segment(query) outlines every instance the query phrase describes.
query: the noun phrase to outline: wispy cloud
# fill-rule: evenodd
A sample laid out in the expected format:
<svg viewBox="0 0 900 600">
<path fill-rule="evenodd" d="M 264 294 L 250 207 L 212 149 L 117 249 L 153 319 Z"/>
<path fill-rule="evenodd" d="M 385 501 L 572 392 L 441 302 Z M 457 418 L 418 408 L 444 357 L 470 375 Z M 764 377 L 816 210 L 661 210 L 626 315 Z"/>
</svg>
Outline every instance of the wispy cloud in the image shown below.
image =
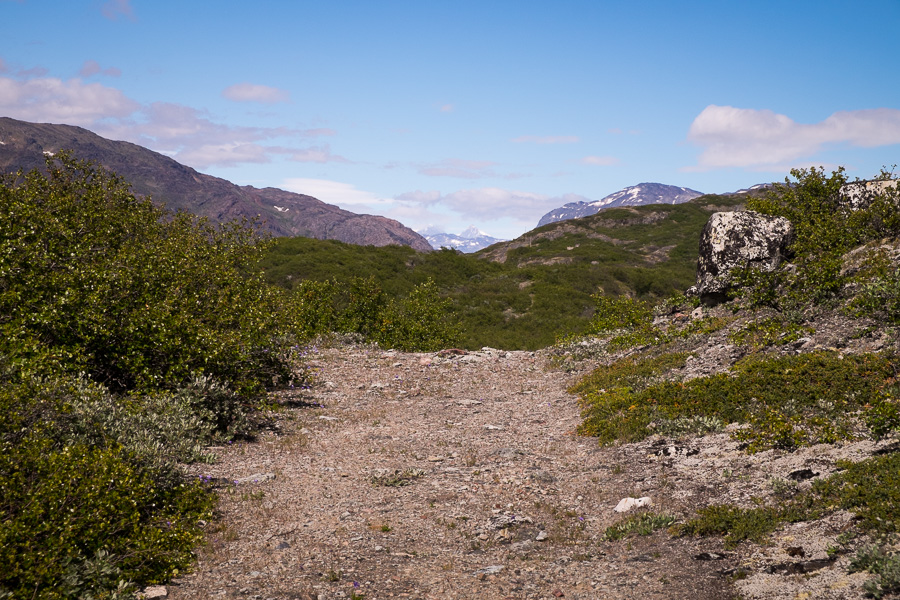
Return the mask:
<svg viewBox="0 0 900 600">
<path fill-rule="evenodd" d="M 510 140 L 515 143 L 553 144 L 570 144 L 580 142 L 579 137 L 567 135 L 544 136 L 524 135 Z"/>
<path fill-rule="evenodd" d="M 719 168 L 738 167 L 764 170 L 770 168 L 780 170 L 801 161 L 806 161 L 829 146 L 842 144 L 867 148 L 900 144 L 900 110 L 884 108 L 836 112 L 821 122 L 812 124 L 801 124 L 784 115 L 768 110 L 747 109 L 724 106 L 709 105 L 695 118 L 688 131 L 688 140 L 703 148 L 696 165 L 689 170 L 706 170 Z"/>
<path fill-rule="evenodd" d="M 134 11 L 130 3 L 130 0 L 108 0 L 101 6 L 101 11 L 104 17 L 111 20 L 116 20 L 121 16 L 133 21 L 135 20 Z"/>
<path fill-rule="evenodd" d="M 282 182 L 281 187 L 286 190 L 312 196 L 324 202 L 344 206 L 357 206 L 372 207 L 390 202 L 390 200 L 379 197 L 373 193 L 358 189 L 354 185 L 330 180 L 303 178 L 288 178 Z"/>
<path fill-rule="evenodd" d="M 618 164 L 621 162 L 618 158 L 611 156 L 586 156 L 579 160 L 580 163 L 588 165 L 603 166 L 613 166 Z"/>
<path fill-rule="evenodd" d="M 490 161 L 471 160 L 459 159 L 445 159 L 436 163 L 425 164 L 417 166 L 417 171 L 422 175 L 438 177 L 448 177 L 466 179 L 476 179 L 496 176 L 496 174 L 492 169 L 497 163 Z"/>
<path fill-rule="evenodd" d="M 290 160 L 297 162 L 304 162 L 327 163 L 331 162 L 350 163 L 348 159 L 342 156 L 333 154 L 328 144 L 320 146 L 316 146 L 300 149 L 286 149 L 283 153 L 287 154 Z"/>
<path fill-rule="evenodd" d="M 277 154 L 299 162 L 349 162 L 346 158 L 333 153 L 327 145 L 304 146 L 301 139 L 335 135 L 334 130 L 326 128 L 298 130 L 281 127 L 276 128 L 231 126 L 216 122 L 204 111 L 173 103 L 158 102 L 145 105 L 130 99 L 117 89 L 97 83 L 87 83 L 77 77 L 66 81 L 54 78 L 29 79 L 0 77 L 0 114 L 27 121 L 61 123 L 82 126 L 108 138 L 131 141 L 168 155 L 195 168 L 202 169 L 212 166 L 231 166 L 239 164 L 268 162 Z M 81 69 L 88 73 L 96 72 L 99 65 L 89 60 Z M 298 141 L 297 145 L 284 146 L 285 139 Z M 274 140 L 282 140 L 282 145 L 274 145 Z"/>
<path fill-rule="evenodd" d="M 63 123 L 87 126 L 101 119 L 122 118 L 131 115 L 141 107 L 138 103 L 126 97 L 121 91 L 95 83 L 85 83 L 78 79 L 64 81 L 54 78 L 44 78 L 22 81 L 0 76 L 0 113 L 10 117 L 31 121 Z"/>
<path fill-rule="evenodd" d="M 447 113 L 452 112 L 455 110 L 455 106 L 452 104 L 448 103 L 448 104 L 441 105 L 439 109 L 441 113 L 442 112 Z"/>
<path fill-rule="evenodd" d="M 540 215 L 550 209 L 565 203 L 558 198 L 529 192 L 509 190 L 492 187 L 459 190 L 448 194 L 442 194 L 436 191 L 412 191 L 394 197 L 396 201 L 407 204 L 419 204 L 434 207 L 439 206 L 464 216 L 471 221 L 496 219 L 505 217 L 520 218 L 528 222 L 536 221 L 534 215 Z"/>
<path fill-rule="evenodd" d="M 269 104 L 288 102 L 290 98 L 288 91 L 268 86 L 248 83 L 244 82 L 230 86 L 222 91 L 222 96 L 230 100 L 238 102 L 255 102 Z"/>
<path fill-rule="evenodd" d="M 99 63 L 93 60 L 86 60 L 79 72 L 79 75 L 83 77 L 91 77 L 97 74 L 101 74 L 112 77 L 121 77 L 121 70 L 117 68 L 113 67 L 102 69 Z"/>
</svg>

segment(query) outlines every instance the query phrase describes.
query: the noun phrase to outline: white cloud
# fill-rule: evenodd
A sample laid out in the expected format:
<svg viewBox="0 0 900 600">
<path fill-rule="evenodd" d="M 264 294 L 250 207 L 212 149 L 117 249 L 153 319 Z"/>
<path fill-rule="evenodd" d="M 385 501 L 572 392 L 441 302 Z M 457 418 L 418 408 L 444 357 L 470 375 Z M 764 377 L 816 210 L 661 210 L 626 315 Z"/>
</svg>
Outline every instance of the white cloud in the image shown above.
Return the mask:
<svg viewBox="0 0 900 600">
<path fill-rule="evenodd" d="M 459 190 L 445 195 L 435 191 L 420 191 L 408 192 L 394 197 L 397 202 L 413 205 L 417 204 L 432 207 L 440 207 L 465 216 L 469 220 L 488 219 L 495 219 L 503 217 L 522 218 L 530 222 L 534 213 L 542 214 L 551 208 L 558 207 L 559 197 L 553 198 L 545 195 L 528 192 L 508 190 L 492 187 Z"/>
<path fill-rule="evenodd" d="M 229 166 L 246 163 L 265 163 L 271 161 L 266 147 L 252 143 L 226 143 L 224 144 L 207 144 L 186 148 L 175 155 L 180 162 L 193 165 L 210 165 Z"/>
<path fill-rule="evenodd" d="M 579 137 L 563 135 L 559 136 L 544 136 L 524 135 L 510 140 L 515 143 L 555 144 L 567 144 L 580 142 Z"/>
<path fill-rule="evenodd" d="M 312 196 L 324 202 L 338 205 L 343 207 L 363 205 L 368 207 L 390 203 L 390 200 L 381 198 L 374 194 L 357 188 L 351 184 L 321 179 L 297 178 L 288 178 L 282 182 L 281 187 L 286 190 Z"/>
<path fill-rule="evenodd" d="M 95 83 L 85 83 L 78 79 L 64 81 L 54 78 L 46 78 L 20 81 L 5 77 L 0 77 L 0 113 L 10 117 L 29 121 L 62 123 L 87 126 L 101 119 L 128 117 L 141 107 L 138 103 L 126 97 L 121 91 Z"/>
<path fill-rule="evenodd" d="M 784 164 L 792 164 L 811 157 L 831 145 L 847 144 L 858 147 L 873 147 L 900 144 L 900 110 L 885 108 L 836 112 L 823 121 L 815 124 L 801 124 L 784 115 L 768 110 L 745 109 L 726 106 L 709 105 L 695 118 L 688 131 L 688 140 L 703 147 L 696 170 L 733 167 L 782 169 Z"/>
<path fill-rule="evenodd" d="M 447 103 L 441 106 L 439 110 L 446 113 L 452 112 L 455 110 L 455 106 L 452 104 Z"/>
<path fill-rule="evenodd" d="M 117 20 L 119 16 L 123 16 L 133 21 L 135 18 L 133 9 L 130 4 L 130 0 L 107 0 L 102 6 L 101 11 L 104 17 L 111 20 Z"/>
<path fill-rule="evenodd" d="M 619 164 L 620 160 L 615 157 L 611 156 L 587 156 L 578 161 L 583 164 L 601 166 L 611 166 Z"/>
<path fill-rule="evenodd" d="M 222 96 L 230 100 L 238 102 L 256 102 L 270 104 L 289 101 L 289 94 L 287 91 L 268 86 L 248 83 L 244 82 L 230 86 L 222 91 Z"/>
<path fill-rule="evenodd" d="M 134 142 L 170 156 L 195 168 L 202 169 L 215 165 L 228 166 L 249 162 L 256 163 L 270 161 L 273 155 L 283 155 L 294 161 L 307 162 L 349 162 L 346 158 L 332 153 L 327 145 L 308 147 L 267 145 L 266 140 L 307 138 L 335 135 L 334 130 L 325 128 L 295 130 L 282 127 L 237 127 L 214 122 L 206 112 L 174 103 L 159 102 L 143 105 L 127 97 L 119 90 L 96 83 L 87 83 L 77 78 L 66 81 L 54 78 L 18 79 L 0 76 L 0 114 L 18 119 L 35 122 L 49 122 L 83 126 L 107 138 Z M 88 60 L 81 69 L 84 73 L 95 74 L 101 65 Z"/>
</svg>

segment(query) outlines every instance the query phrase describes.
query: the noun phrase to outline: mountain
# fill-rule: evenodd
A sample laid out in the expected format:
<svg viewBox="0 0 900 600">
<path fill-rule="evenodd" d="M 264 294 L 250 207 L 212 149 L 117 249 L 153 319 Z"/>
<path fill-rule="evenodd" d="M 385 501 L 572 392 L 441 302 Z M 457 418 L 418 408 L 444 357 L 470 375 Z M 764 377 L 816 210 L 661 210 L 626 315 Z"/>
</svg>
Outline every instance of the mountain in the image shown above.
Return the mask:
<svg viewBox="0 0 900 600">
<path fill-rule="evenodd" d="M 220 222 L 242 218 L 261 218 L 263 231 L 278 236 L 300 236 L 321 239 L 332 239 L 354 244 L 381 246 L 396 244 L 409 246 L 419 251 L 431 251 L 432 247 L 423 237 L 394 220 L 379 216 L 356 214 L 325 203 L 308 195 L 294 193 L 275 188 L 259 188 L 235 185 L 227 180 L 203 174 L 168 157 L 132 143 L 108 140 L 80 127 L 54 124 L 38 124 L 0 117 L 0 172 L 13 172 L 19 168 L 27 170 L 45 168 L 45 155 L 52 155 L 64 149 L 73 151 L 75 157 L 94 161 L 113 171 L 130 183 L 135 194 L 148 197 L 172 210 L 184 210 Z"/>
<path fill-rule="evenodd" d="M 434 249 L 446 248 L 450 248 L 458 250 L 464 253 L 472 253 L 504 240 L 490 236 L 472 225 L 459 235 L 445 233 L 434 230 L 430 228 L 420 232 Z"/>
<path fill-rule="evenodd" d="M 655 183 L 642 183 L 624 189 L 609 195 L 598 201 L 587 202 L 581 201 L 566 204 L 545 214 L 538 223 L 538 227 L 554 222 L 593 215 L 603 208 L 623 206 L 638 206 L 652 204 L 677 204 L 686 202 L 703 194 L 687 188 Z"/>
</svg>

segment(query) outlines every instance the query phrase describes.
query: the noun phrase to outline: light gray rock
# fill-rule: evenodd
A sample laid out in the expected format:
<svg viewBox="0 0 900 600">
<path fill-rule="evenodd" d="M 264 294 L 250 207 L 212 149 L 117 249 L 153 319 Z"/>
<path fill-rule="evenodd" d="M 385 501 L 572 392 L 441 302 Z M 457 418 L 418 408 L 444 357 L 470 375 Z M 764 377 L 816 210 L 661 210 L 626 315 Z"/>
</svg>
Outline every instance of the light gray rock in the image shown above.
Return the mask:
<svg viewBox="0 0 900 600">
<path fill-rule="evenodd" d="M 644 497 L 638 498 L 628 497 L 622 499 L 613 510 L 620 513 L 627 512 L 633 509 L 648 506 L 652 506 L 653 503 L 651 497 Z"/>
<path fill-rule="evenodd" d="M 793 225 L 786 218 L 762 215 L 751 211 L 713 213 L 701 234 L 696 285 L 689 292 L 699 295 L 706 304 L 716 304 L 725 300 L 730 283 L 730 274 L 733 269 L 750 265 L 768 271 L 774 270 L 787 255 L 789 246 L 794 237 Z"/>
</svg>

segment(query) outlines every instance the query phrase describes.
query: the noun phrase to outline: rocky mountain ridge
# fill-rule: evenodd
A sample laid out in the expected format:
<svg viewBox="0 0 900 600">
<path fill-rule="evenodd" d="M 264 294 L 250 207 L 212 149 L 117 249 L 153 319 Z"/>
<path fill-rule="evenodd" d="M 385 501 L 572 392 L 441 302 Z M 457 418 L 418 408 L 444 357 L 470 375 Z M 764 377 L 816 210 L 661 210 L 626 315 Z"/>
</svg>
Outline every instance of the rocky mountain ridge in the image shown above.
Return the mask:
<svg viewBox="0 0 900 600">
<path fill-rule="evenodd" d="M 494 244 L 505 240 L 493 237 L 480 230 L 476 226 L 472 225 L 458 235 L 438 231 L 429 228 L 420 232 L 431 245 L 435 249 L 446 248 L 450 248 L 458 250 L 464 253 L 472 253 Z"/>
<path fill-rule="evenodd" d="M 94 161 L 113 171 L 130 183 L 135 194 L 148 197 L 174 211 L 185 210 L 219 223 L 242 218 L 260 218 L 262 231 L 278 236 L 300 236 L 321 239 L 332 239 L 354 244 L 381 246 L 396 244 L 409 246 L 419 251 L 431 251 L 431 247 L 423 237 L 395 220 L 380 216 L 356 214 L 323 202 L 311 196 L 278 189 L 236 185 L 224 179 L 200 173 L 166 156 L 129 142 L 109 140 L 80 127 L 57 124 L 39 124 L 0 117 L 0 172 L 14 172 L 19 168 L 27 170 L 44 168 L 46 156 L 70 149 L 77 158 Z"/>
<path fill-rule="evenodd" d="M 679 204 L 704 195 L 700 192 L 686 188 L 656 183 L 641 183 L 634 186 L 630 186 L 596 201 L 587 202 L 583 201 L 568 203 L 545 214 L 538 223 L 538 227 L 554 222 L 588 216 L 595 214 L 602 209 L 623 206 L 638 206 L 650 204 Z"/>
</svg>

